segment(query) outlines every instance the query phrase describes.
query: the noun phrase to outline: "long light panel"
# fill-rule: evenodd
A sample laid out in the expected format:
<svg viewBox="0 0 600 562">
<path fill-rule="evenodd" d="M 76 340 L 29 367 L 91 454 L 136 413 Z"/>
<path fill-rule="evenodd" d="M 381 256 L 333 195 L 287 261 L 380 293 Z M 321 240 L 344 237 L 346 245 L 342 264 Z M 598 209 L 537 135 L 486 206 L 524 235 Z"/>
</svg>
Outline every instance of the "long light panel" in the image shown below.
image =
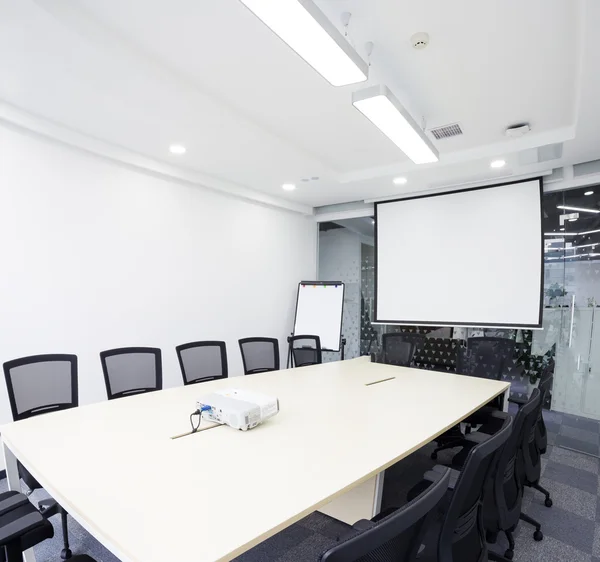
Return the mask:
<svg viewBox="0 0 600 562">
<path fill-rule="evenodd" d="M 439 158 L 439 153 L 412 117 L 399 101 L 385 85 L 377 85 L 353 93 L 352 100 L 354 106 L 377 127 L 414 162 L 418 164 L 437 162 Z"/>
<path fill-rule="evenodd" d="M 338 30 L 311 0 L 239 0 L 313 68 L 334 86 L 342 86 L 364 81 L 368 78 L 368 66 Z"/>
<path fill-rule="evenodd" d="M 568 210 L 583 212 L 588 212 L 597 214 L 600 213 L 600 210 L 596 209 L 589 208 L 585 208 L 569 206 L 561 205 L 557 205 L 557 209 Z"/>
</svg>

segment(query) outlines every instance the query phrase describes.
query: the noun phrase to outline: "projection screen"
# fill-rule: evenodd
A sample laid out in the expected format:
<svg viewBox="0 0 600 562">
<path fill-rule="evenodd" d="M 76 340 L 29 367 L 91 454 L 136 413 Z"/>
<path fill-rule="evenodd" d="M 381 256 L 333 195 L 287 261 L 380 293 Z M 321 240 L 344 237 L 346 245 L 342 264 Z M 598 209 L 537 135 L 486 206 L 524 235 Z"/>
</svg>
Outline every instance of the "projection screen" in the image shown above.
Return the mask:
<svg viewBox="0 0 600 562">
<path fill-rule="evenodd" d="M 541 328 L 543 296 L 543 242 L 541 201 L 542 178 L 375 203 L 376 230 L 375 235 L 375 322 L 395 324 L 519 328 Z"/>
</svg>

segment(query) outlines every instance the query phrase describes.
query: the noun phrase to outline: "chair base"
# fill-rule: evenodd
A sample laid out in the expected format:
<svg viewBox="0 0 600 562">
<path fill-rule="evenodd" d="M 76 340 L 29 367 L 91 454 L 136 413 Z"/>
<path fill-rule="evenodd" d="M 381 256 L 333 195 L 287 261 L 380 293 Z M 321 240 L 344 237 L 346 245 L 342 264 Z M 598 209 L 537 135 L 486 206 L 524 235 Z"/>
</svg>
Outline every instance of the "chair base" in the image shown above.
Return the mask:
<svg viewBox="0 0 600 562">
<path fill-rule="evenodd" d="M 541 530 L 541 524 L 536 520 L 524 513 L 520 513 L 519 519 L 535 527 L 536 529 L 533 535 L 534 541 L 539 541 L 543 540 L 543 534 Z"/>
</svg>

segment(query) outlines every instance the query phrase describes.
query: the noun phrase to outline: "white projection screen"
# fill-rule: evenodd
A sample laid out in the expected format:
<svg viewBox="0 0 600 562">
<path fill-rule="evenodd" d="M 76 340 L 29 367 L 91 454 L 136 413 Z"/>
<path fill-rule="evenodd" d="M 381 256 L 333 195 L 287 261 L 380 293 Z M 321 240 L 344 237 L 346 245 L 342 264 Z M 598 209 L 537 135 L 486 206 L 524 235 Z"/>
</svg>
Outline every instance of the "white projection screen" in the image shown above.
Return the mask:
<svg viewBox="0 0 600 562">
<path fill-rule="evenodd" d="M 536 179 L 383 202 L 375 204 L 376 227 L 375 240 L 376 263 L 375 272 L 375 322 L 393 324 L 520 328 L 540 328 L 543 298 L 543 242 L 541 201 L 542 193 L 542 179 Z"/>
</svg>

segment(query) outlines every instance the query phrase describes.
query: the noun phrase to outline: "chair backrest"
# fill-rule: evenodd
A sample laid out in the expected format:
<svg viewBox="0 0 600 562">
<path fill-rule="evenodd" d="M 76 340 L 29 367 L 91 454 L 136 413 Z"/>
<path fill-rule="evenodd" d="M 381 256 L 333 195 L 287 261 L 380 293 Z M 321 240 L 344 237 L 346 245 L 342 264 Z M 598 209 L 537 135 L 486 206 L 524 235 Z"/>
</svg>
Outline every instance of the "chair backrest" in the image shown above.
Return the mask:
<svg viewBox="0 0 600 562">
<path fill-rule="evenodd" d="M 36 415 L 78 406 L 78 365 L 77 356 L 69 354 L 45 354 L 25 357 L 9 361 L 3 365 L 8 394 L 13 417 L 15 421 L 21 420 Z"/>
<path fill-rule="evenodd" d="M 540 445 L 537 436 L 538 426 L 539 420 L 543 406 L 539 389 L 535 389 L 532 393 L 532 398 L 537 395 L 534 411 L 524 422 L 523 431 L 523 437 L 521 445 L 524 478 L 530 483 L 537 483 L 541 475 L 541 454 Z"/>
<path fill-rule="evenodd" d="M 244 373 L 246 375 L 270 371 L 279 370 L 280 366 L 279 343 L 276 338 L 255 337 L 253 338 L 246 338 L 238 340 L 243 361 Z"/>
<path fill-rule="evenodd" d="M 197 342 L 192 342 L 177 346 L 176 351 L 183 378 L 184 385 L 193 384 L 228 377 L 228 368 L 226 346 L 225 341 L 199 341 Z"/>
<path fill-rule="evenodd" d="M 293 367 L 299 367 L 320 364 L 322 363 L 322 353 L 320 340 L 320 336 L 310 335 L 297 335 L 291 337 L 288 339 L 290 348 Z"/>
<path fill-rule="evenodd" d="M 127 347 L 114 349 L 101 352 L 100 357 L 104 376 L 108 399 L 113 399 L 162 389 L 162 365 L 161 352 L 160 348 L 142 347 Z"/>
<path fill-rule="evenodd" d="M 479 562 L 487 559 L 487 550 L 483 520 L 482 502 L 487 478 L 490 470 L 497 459 L 496 455 L 509 438 L 512 427 L 512 417 L 507 417 L 499 430 L 483 442 L 478 444 L 471 449 L 458 478 L 442 525 L 438 543 L 438 562 Z"/>
<path fill-rule="evenodd" d="M 457 373 L 472 376 L 496 380 L 500 380 L 508 360 L 512 355 L 511 348 L 514 352 L 514 341 L 504 338 L 494 338 L 481 337 L 467 339 L 467 348 L 458 348 L 457 361 Z"/>
<path fill-rule="evenodd" d="M 407 562 L 415 560 L 421 544 L 421 539 L 426 528 L 429 516 L 435 509 L 447 491 L 449 481 L 450 471 L 446 470 L 439 480 L 410 502 L 375 523 L 370 527 L 344 540 L 321 555 L 320 562 Z"/>
<path fill-rule="evenodd" d="M 500 379 L 504 373 L 506 367 L 510 364 L 510 360 L 514 357 L 515 349 L 515 341 L 511 339 L 499 337 L 489 337 L 472 337 L 467 340 L 467 348 L 479 364 L 478 370 L 482 373 L 489 372 L 488 376 L 481 374 L 475 376 L 482 376 L 486 378 L 495 378 Z M 499 368 L 499 375 L 495 375 Z"/>
<path fill-rule="evenodd" d="M 417 344 L 406 339 L 407 334 L 401 333 L 390 333 L 382 335 L 382 353 L 383 363 L 400 366 L 410 366 L 414 356 Z"/>
<path fill-rule="evenodd" d="M 534 421 L 540 397 L 540 392 L 536 388 L 527 403 L 522 406 L 514 417 L 510 436 L 499 454 L 489 492 L 484 499 L 484 525 L 486 530 L 493 531 L 509 530 L 517 525 L 521 511 L 521 506 L 523 497 L 524 483 L 520 466 L 522 454 L 521 450 L 526 434 L 526 429 Z"/>
<path fill-rule="evenodd" d="M 548 401 L 549 396 L 552 390 L 554 372 L 555 366 L 553 358 L 542 371 L 538 387 L 540 391 L 541 407 L 539 411 L 536 427 L 536 436 L 537 444 L 541 454 L 546 453 L 548 441 L 546 425 L 543 416 L 543 410 Z"/>
</svg>

